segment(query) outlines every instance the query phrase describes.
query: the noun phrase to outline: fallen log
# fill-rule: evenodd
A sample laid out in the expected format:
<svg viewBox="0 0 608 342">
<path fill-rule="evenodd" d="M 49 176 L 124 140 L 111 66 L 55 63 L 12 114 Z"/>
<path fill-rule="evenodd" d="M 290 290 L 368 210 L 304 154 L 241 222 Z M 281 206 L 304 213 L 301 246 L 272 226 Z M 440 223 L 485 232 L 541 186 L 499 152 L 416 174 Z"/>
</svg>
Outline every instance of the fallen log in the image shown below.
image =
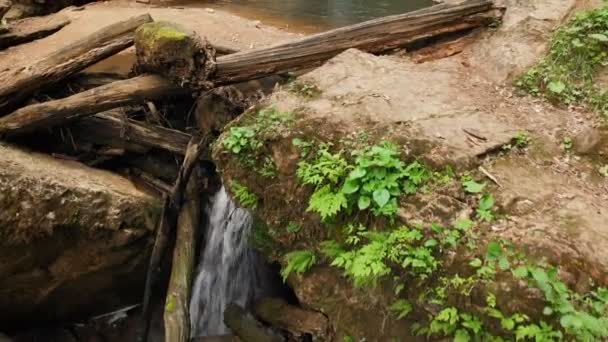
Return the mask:
<svg viewBox="0 0 608 342">
<path fill-rule="evenodd" d="M 178 342 L 188 342 L 190 335 L 190 323 L 189 308 L 192 280 L 196 261 L 195 254 L 201 215 L 201 194 L 202 180 L 200 175 L 192 175 L 201 153 L 206 146 L 203 147 L 204 139 L 197 144 L 192 142 L 188 147 L 182 168 L 178 176 L 178 180 L 173 190 L 174 206 L 180 208 L 177 223 L 176 240 L 173 255 L 171 273 L 166 297 L 164 314 L 165 332 L 165 341 Z M 184 185 L 183 191 L 178 185 Z"/>
<path fill-rule="evenodd" d="M 285 340 L 281 337 L 269 332 L 250 314 L 241 307 L 234 303 L 229 303 L 224 310 L 224 322 L 231 330 L 231 331 L 243 341 L 252 342 L 281 342 Z"/>
<path fill-rule="evenodd" d="M 80 139 L 87 141 L 105 145 L 119 147 L 136 152 L 142 149 L 136 146 L 144 148 L 154 148 L 164 150 L 181 155 L 185 154 L 191 136 L 180 131 L 154 125 L 147 124 L 143 122 L 124 118 L 114 111 L 110 111 L 91 116 L 78 121 L 71 125 L 70 127 Z"/>
<path fill-rule="evenodd" d="M 276 298 L 264 298 L 255 303 L 254 314 L 262 321 L 274 326 L 285 330 L 298 337 L 306 334 L 310 334 L 318 340 L 329 340 L 329 334 L 330 330 L 329 322 L 326 316 L 318 312 L 306 310 L 290 305 L 282 299 Z"/>
<path fill-rule="evenodd" d="M 139 103 L 143 103 L 147 100 L 163 98 L 168 96 L 184 94 L 184 89 L 175 86 L 160 76 L 152 75 L 146 75 L 115 82 L 61 99 L 31 105 L 21 108 L 7 116 L 0 118 L 0 136 L 17 135 L 44 128 L 48 128 L 69 123 L 81 118 L 114 108 Z"/>
<path fill-rule="evenodd" d="M 0 73 L 0 114 L 6 113 L 7 109 L 26 98 L 36 90 L 66 78 L 73 74 L 90 66 L 132 45 L 135 29 L 145 23 L 152 21 L 151 17 L 147 14 L 132 18 L 128 20 L 111 25 L 77 41 L 31 64 L 6 71 Z"/>
<path fill-rule="evenodd" d="M 70 19 L 59 17 L 52 16 L 54 17 L 37 17 L 20 20 L 11 24 L 8 28 L 8 32 L 0 35 L 0 50 L 13 46 L 33 41 L 51 35 L 70 23 Z"/>
<path fill-rule="evenodd" d="M 215 86 L 236 83 L 273 74 L 313 67 L 349 48 L 356 48 L 367 52 L 378 53 L 446 34 L 465 30 L 489 24 L 502 17 L 502 11 L 495 8 L 492 0 L 471 0 L 455 5 L 443 4 L 404 14 L 385 17 L 325 32 L 271 47 L 221 56 L 216 59 L 216 72 L 209 78 Z"/>
</svg>

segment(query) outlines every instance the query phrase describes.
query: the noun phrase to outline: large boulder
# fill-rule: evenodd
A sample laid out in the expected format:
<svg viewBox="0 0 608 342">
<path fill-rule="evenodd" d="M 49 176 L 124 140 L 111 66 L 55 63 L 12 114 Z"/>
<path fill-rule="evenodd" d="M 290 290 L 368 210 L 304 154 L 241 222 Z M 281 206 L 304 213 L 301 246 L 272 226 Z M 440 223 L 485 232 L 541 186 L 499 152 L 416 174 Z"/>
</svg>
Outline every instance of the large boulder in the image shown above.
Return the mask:
<svg viewBox="0 0 608 342">
<path fill-rule="evenodd" d="M 0 264 L 0 329 L 26 325 L 31 326 L 32 322 L 71 318 L 101 312 L 126 303 L 132 303 L 140 297 L 147 257 L 160 205 L 158 199 L 135 188 L 129 180 L 106 171 L 91 169 L 76 162 L 58 159 L 21 149 L 4 143 L 0 143 Z"/>
</svg>

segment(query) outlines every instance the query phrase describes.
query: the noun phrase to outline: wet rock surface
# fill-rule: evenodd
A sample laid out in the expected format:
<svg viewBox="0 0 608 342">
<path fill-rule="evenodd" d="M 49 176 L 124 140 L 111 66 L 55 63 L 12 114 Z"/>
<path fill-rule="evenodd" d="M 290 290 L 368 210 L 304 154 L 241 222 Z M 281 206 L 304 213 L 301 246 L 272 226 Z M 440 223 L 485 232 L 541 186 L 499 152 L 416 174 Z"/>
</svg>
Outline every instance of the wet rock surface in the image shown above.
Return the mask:
<svg viewBox="0 0 608 342">
<path fill-rule="evenodd" d="M 19 323 L 69 318 L 79 314 L 99 313 L 138 298 L 142 281 L 154 224 L 160 211 L 158 199 L 135 188 L 130 181 L 109 172 L 91 169 L 75 162 L 58 159 L 24 150 L 2 143 L 0 147 L 0 207 L 0 272 L 3 276 L 0 282 L 0 319 L 3 328 L 16 328 Z"/>
</svg>

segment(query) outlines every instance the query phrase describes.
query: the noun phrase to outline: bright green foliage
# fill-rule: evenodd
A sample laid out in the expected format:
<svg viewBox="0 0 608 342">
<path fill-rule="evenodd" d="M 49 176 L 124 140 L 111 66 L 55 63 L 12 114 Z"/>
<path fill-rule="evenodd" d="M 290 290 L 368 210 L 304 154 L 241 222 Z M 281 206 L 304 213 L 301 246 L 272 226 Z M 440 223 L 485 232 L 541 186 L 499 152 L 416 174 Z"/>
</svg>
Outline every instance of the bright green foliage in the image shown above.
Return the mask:
<svg viewBox="0 0 608 342">
<path fill-rule="evenodd" d="M 491 338 L 486 332 L 482 322 L 479 317 L 468 313 L 461 313 L 456 307 L 450 307 L 442 310 L 432 320 L 428 328 L 424 328 L 418 331 L 419 335 L 425 333 L 429 337 L 436 335 L 441 336 L 454 336 L 454 341 L 463 342 L 474 340 L 490 340 Z"/>
<path fill-rule="evenodd" d="M 262 144 L 256 139 L 256 133 L 254 129 L 250 127 L 231 127 L 229 131 L 228 135 L 223 142 L 225 147 L 230 150 L 234 154 L 239 154 L 242 152 L 252 152 L 257 150 Z"/>
<path fill-rule="evenodd" d="M 289 275 L 293 272 L 297 274 L 302 274 L 309 270 L 313 266 L 314 266 L 317 260 L 315 253 L 311 251 L 307 250 L 300 250 L 291 252 L 285 255 L 284 258 L 286 264 L 284 268 L 280 272 L 284 282 L 286 281 Z"/>
<path fill-rule="evenodd" d="M 599 69 L 608 64 L 608 7 L 604 6 L 578 15 L 556 32 L 551 43 L 549 54 L 517 81 L 517 86 L 534 95 L 539 95 L 543 94 L 550 99 L 568 105 L 582 102 L 586 102 L 604 114 L 608 112 L 608 103 L 605 90 L 595 87 L 595 80 Z"/>
<path fill-rule="evenodd" d="M 477 214 L 480 219 L 487 222 L 490 222 L 494 220 L 494 215 L 492 211 L 495 202 L 493 197 L 490 193 L 482 197 L 479 202 L 479 205 L 476 211 Z"/>
<path fill-rule="evenodd" d="M 413 308 L 412 304 L 408 301 L 403 299 L 401 299 L 393 303 L 389 308 L 389 310 L 393 312 L 396 316 L 397 319 L 402 319 L 406 317 L 413 309 Z"/>
<path fill-rule="evenodd" d="M 353 165 L 349 165 L 340 152 L 333 154 L 329 150 L 331 146 L 323 143 L 316 152 L 312 161 L 300 161 L 296 173 L 298 179 L 301 184 L 315 186 L 315 191 L 310 199 L 308 210 L 319 213 L 324 221 L 332 219 L 345 208 L 349 213 L 356 209 L 361 210 L 370 210 L 376 216 L 382 216 L 393 218 L 397 212 L 399 197 L 403 194 L 415 193 L 422 183 L 430 178 L 431 174 L 422 164 L 415 162 L 407 165 L 399 159 L 399 154 L 396 146 L 388 142 L 384 142 L 353 153 L 356 157 Z M 294 144 L 301 148 L 310 148 L 307 144 L 300 140 L 293 140 Z"/>
<path fill-rule="evenodd" d="M 302 184 L 318 186 L 325 184 L 330 184 L 334 185 L 343 179 L 348 169 L 348 165 L 346 161 L 340 154 L 331 154 L 329 151 L 330 145 L 325 144 L 321 146 L 317 152 L 316 157 L 312 162 L 303 161 L 299 162 L 297 171 L 296 172 L 297 177 Z"/>
<path fill-rule="evenodd" d="M 314 145 L 310 142 L 306 141 L 299 138 L 295 138 L 291 140 L 293 145 L 294 146 L 300 149 L 300 156 L 302 157 L 306 157 Z"/>
<path fill-rule="evenodd" d="M 341 192 L 345 194 L 352 205 L 356 205 L 359 210 L 371 209 L 374 215 L 391 217 L 395 215 L 398 209 L 398 200 L 402 193 L 413 194 L 423 182 L 430 177 L 430 173 L 418 161 L 407 165 L 399 159 L 399 154 L 396 146 L 388 142 L 384 142 L 353 153 L 356 157 L 354 168 L 350 172 L 343 185 Z"/>
<path fill-rule="evenodd" d="M 243 207 L 255 210 L 258 204 L 258 198 L 256 194 L 252 192 L 245 186 L 241 184 L 235 180 L 230 181 L 230 187 L 236 199 Z"/>
<path fill-rule="evenodd" d="M 515 147 L 522 149 L 526 147 L 530 144 L 531 139 L 529 135 L 525 132 L 518 132 L 516 136 L 513 139 L 513 143 Z"/>
<path fill-rule="evenodd" d="M 347 207 L 347 198 L 340 192 L 333 192 L 331 186 L 325 185 L 314 192 L 311 196 L 307 210 L 319 213 L 321 219 L 325 221 L 336 216 L 338 212 Z"/>
<path fill-rule="evenodd" d="M 296 94 L 298 94 L 304 97 L 310 98 L 314 98 L 320 95 L 321 93 L 320 89 L 316 85 L 312 84 L 304 83 L 297 81 L 295 81 L 289 84 L 288 90 Z"/>
</svg>

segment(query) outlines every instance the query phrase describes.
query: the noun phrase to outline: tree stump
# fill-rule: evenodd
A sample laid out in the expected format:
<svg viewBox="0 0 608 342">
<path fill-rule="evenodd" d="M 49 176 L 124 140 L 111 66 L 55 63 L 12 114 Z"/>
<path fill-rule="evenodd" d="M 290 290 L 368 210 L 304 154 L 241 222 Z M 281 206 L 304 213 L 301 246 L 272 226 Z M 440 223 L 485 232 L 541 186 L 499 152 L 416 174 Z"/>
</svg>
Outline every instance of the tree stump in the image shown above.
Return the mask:
<svg viewBox="0 0 608 342">
<path fill-rule="evenodd" d="M 211 89 L 214 85 L 208 80 L 215 70 L 215 50 L 206 39 L 201 39 L 195 32 L 187 30 L 176 24 L 162 21 L 145 24 L 136 30 L 135 41 L 137 60 L 133 71 L 138 74 L 151 72 L 161 74 L 178 86 L 195 90 Z"/>
</svg>

